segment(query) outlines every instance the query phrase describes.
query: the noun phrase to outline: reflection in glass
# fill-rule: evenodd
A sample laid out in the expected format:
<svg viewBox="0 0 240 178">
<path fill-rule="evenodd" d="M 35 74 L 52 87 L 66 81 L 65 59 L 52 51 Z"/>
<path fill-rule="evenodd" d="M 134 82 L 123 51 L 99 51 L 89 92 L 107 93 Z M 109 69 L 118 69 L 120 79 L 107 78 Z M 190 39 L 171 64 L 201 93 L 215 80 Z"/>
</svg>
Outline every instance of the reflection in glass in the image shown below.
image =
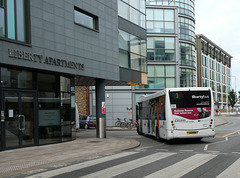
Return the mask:
<svg viewBox="0 0 240 178">
<path fill-rule="evenodd" d="M 148 48 L 147 53 L 147 60 L 154 60 L 154 50 L 149 50 Z"/>
<path fill-rule="evenodd" d="M 130 52 L 136 53 L 137 54 L 141 54 L 140 49 L 141 51 L 140 40 L 138 39 L 139 38 L 133 35 L 130 35 Z"/>
<path fill-rule="evenodd" d="M 6 147 L 15 147 L 19 146 L 19 124 L 18 120 L 19 110 L 19 106 L 18 102 L 19 102 L 17 93 L 13 92 L 6 92 L 4 96 L 5 108 L 5 125 L 6 143 Z"/>
<path fill-rule="evenodd" d="M 129 4 L 135 8 L 138 9 L 140 9 L 140 4 L 139 0 L 129 0 Z"/>
<path fill-rule="evenodd" d="M 22 115 L 24 115 L 23 121 L 22 121 L 25 125 L 23 126 L 24 130 L 22 132 L 23 136 L 22 137 L 22 144 L 25 145 L 34 144 L 34 98 L 33 94 L 26 93 L 23 93 L 21 98 L 22 104 Z"/>
<path fill-rule="evenodd" d="M 65 77 L 62 77 L 61 75 L 60 80 L 60 91 L 66 92 L 70 92 L 70 79 Z"/>
<path fill-rule="evenodd" d="M 85 26 L 89 28 L 95 29 L 96 27 L 94 25 L 94 18 L 83 13 L 76 10 L 74 10 L 74 17 L 75 23 L 77 23 L 81 25 Z"/>
<path fill-rule="evenodd" d="M 156 65 L 155 68 L 155 73 L 156 75 L 154 76 L 159 77 L 165 77 L 165 67 L 162 65 Z"/>
<path fill-rule="evenodd" d="M 148 77 L 155 77 L 155 72 L 154 65 L 148 65 Z"/>
<path fill-rule="evenodd" d="M 119 48 L 124 50 L 129 51 L 129 47 L 130 35 L 127 33 L 121 30 L 119 30 L 119 39 L 118 37 L 119 41 Z"/>
<path fill-rule="evenodd" d="M 26 31 L 25 26 L 26 28 L 25 21 L 25 0 L 16 0 L 17 14 L 17 38 L 18 38 L 17 40 L 24 42 L 26 41 L 26 35 L 25 33 Z"/>
<path fill-rule="evenodd" d="M 165 48 L 165 41 L 164 43 L 165 38 L 163 37 L 156 37 L 155 40 L 155 48 Z"/>
<path fill-rule="evenodd" d="M 140 11 L 145 14 L 146 6 L 145 0 L 140 0 Z"/>
<path fill-rule="evenodd" d="M 128 33 L 121 30 L 119 30 L 119 56 L 120 66 L 123 67 L 129 68 L 143 72 L 146 72 L 146 40 L 142 40 L 138 37 Z"/>
<path fill-rule="evenodd" d="M 21 70 L 17 70 L 6 68 L 2 68 L 1 71 L 1 79 L 3 82 L 2 87 L 20 88 L 33 89 L 34 87 L 33 77 L 33 73 L 31 72 Z"/>
<path fill-rule="evenodd" d="M 145 21 L 146 17 L 145 12 L 145 1 L 143 0 L 129 0 L 129 2 L 128 2 L 125 0 L 118 0 L 118 15 L 123 18 L 130 21 L 135 24 L 145 29 Z M 129 3 L 131 4 L 128 4 Z"/>
<path fill-rule="evenodd" d="M 41 109 L 58 109 L 60 106 L 60 97 L 58 92 L 38 92 L 38 108 Z"/>
<path fill-rule="evenodd" d="M 8 37 L 10 39 L 15 39 L 15 13 L 14 15 L 15 9 L 14 0 L 7 0 L 7 19 Z"/>
<path fill-rule="evenodd" d="M 129 64 L 129 57 L 128 52 L 121 50 L 119 50 L 119 62 L 121 67 L 124 67 L 129 68 L 130 67 Z"/>
<path fill-rule="evenodd" d="M 168 49 L 175 49 L 175 41 L 174 40 L 176 39 L 172 38 L 165 38 L 165 48 Z"/>
<path fill-rule="evenodd" d="M 162 88 L 165 88 L 165 79 L 163 78 L 156 78 L 156 87 L 154 88 L 160 88 L 158 89 Z"/>
<path fill-rule="evenodd" d="M 131 7 L 130 8 L 130 21 L 140 26 L 140 12 L 135 9 Z"/>
<path fill-rule="evenodd" d="M 4 12 L 5 14 L 4 8 L 0 8 L 0 37 L 5 37 L 5 15 Z"/>
<path fill-rule="evenodd" d="M 123 18 L 128 20 L 129 18 L 129 6 L 125 3 L 120 0 L 118 0 L 118 7 L 119 11 L 118 9 L 118 15 L 122 17 L 123 17 Z"/>
<path fill-rule="evenodd" d="M 59 91 L 59 82 L 57 81 L 57 77 L 55 75 L 51 75 L 47 74 L 38 73 L 38 89 L 40 90 L 51 91 L 55 91 L 55 90 Z"/>
<path fill-rule="evenodd" d="M 153 9 L 155 10 L 151 9 L 152 10 L 154 11 L 154 20 L 158 20 L 163 21 L 164 20 L 163 15 L 163 9 Z"/>
<path fill-rule="evenodd" d="M 175 66 L 166 66 L 166 77 L 175 77 Z"/>
<path fill-rule="evenodd" d="M 175 78 L 166 78 L 166 88 L 174 88 L 175 86 Z"/>
<path fill-rule="evenodd" d="M 141 61 L 141 59 L 139 55 L 131 54 L 131 69 L 137 70 L 140 71 Z"/>
<path fill-rule="evenodd" d="M 148 78 L 148 84 L 147 88 L 152 89 L 156 88 L 155 87 L 155 78 Z"/>
<path fill-rule="evenodd" d="M 68 141 L 72 139 L 72 130 L 71 114 L 71 98 L 70 93 L 61 93 L 61 102 L 60 115 L 61 119 L 62 135 L 62 141 Z"/>
<path fill-rule="evenodd" d="M 165 33 L 174 33 L 174 22 L 165 22 Z"/>
<path fill-rule="evenodd" d="M 172 10 L 166 10 L 165 8 L 164 13 L 164 17 L 165 21 L 174 21 L 174 11 Z"/>
</svg>

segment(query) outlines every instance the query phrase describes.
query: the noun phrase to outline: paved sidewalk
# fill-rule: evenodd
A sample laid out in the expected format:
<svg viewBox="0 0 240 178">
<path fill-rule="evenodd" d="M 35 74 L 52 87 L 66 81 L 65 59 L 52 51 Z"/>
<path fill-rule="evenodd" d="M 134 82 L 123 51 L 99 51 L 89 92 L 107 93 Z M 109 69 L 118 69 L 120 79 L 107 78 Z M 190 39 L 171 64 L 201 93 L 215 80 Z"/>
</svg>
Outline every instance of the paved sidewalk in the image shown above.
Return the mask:
<svg viewBox="0 0 240 178">
<path fill-rule="evenodd" d="M 106 154 L 123 150 L 134 148 L 140 145 L 138 141 L 131 139 L 125 139 L 109 137 L 105 139 L 93 138 L 96 136 L 90 135 L 86 135 L 73 141 L 63 143 L 40 146 L 37 146 L 25 148 L 20 149 L 10 150 L 0 152 L 0 177 L 7 177 L 22 173 L 42 171 L 48 167 L 60 167 L 69 163 L 92 157 L 95 157 L 99 155 Z M 220 126 L 228 123 L 224 116 L 215 116 L 215 122 L 216 126 Z M 121 128 L 111 127 L 106 130 L 122 130 Z M 127 128 L 123 130 L 128 130 Z"/>
<path fill-rule="evenodd" d="M 221 115 L 219 116 L 215 116 L 215 125 L 216 127 L 230 123 L 231 122 L 227 120 L 226 115 Z"/>
<path fill-rule="evenodd" d="M 0 152 L 0 177 L 7 177 L 18 174 L 24 172 L 35 172 L 48 167 L 60 167 L 68 163 L 91 157 L 95 157 L 99 155 L 130 149 L 139 146 L 140 143 L 138 141 L 131 139 L 125 139 L 109 137 L 105 139 L 93 138 L 79 138 L 74 141 L 56 144 L 32 147 L 13 150 L 4 151 Z"/>
</svg>

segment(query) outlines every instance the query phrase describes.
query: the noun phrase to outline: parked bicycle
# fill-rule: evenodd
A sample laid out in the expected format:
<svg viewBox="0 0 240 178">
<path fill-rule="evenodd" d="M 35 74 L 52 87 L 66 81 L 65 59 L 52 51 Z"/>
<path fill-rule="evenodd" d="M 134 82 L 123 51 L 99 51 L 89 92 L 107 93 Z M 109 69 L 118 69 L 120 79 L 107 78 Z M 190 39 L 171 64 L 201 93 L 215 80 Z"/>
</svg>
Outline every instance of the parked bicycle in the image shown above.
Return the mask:
<svg viewBox="0 0 240 178">
<path fill-rule="evenodd" d="M 129 123 L 130 122 L 126 120 L 128 119 L 124 118 L 124 121 L 121 122 L 120 127 L 123 128 L 127 128 L 127 127 Z"/>
<path fill-rule="evenodd" d="M 117 127 L 120 127 L 121 122 L 122 122 L 120 118 L 117 118 L 117 122 L 116 120 L 115 125 Z"/>
<path fill-rule="evenodd" d="M 138 126 L 138 125 L 137 121 L 136 121 L 132 119 L 130 119 L 131 122 L 127 125 L 128 129 L 137 128 Z"/>
</svg>

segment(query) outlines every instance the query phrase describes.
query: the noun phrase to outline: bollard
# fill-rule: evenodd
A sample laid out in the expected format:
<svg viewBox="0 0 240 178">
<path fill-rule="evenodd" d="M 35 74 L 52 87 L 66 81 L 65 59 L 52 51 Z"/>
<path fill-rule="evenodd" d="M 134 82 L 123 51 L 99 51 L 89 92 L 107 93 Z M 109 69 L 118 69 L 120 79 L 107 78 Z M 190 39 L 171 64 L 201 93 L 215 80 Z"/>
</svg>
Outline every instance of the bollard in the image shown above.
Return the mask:
<svg viewBox="0 0 240 178">
<path fill-rule="evenodd" d="M 96 130 L 97 134 L 97 138 L 106 138 L 106 118 L 97 118 L 97 129 Z"/>
</svg>

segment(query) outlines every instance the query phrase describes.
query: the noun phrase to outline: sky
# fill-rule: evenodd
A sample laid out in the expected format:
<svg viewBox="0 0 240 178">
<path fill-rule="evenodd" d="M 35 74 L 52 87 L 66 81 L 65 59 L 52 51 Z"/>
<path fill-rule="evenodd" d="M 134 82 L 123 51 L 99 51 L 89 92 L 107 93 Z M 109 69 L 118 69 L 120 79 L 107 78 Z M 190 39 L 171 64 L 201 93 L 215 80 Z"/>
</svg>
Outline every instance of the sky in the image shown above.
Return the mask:
<svg viewBox="0 0 240 178">
<path fill-rule="evenodd" d="M 239 10 L 240 4 L 240 0 L 195 0 L 195 30 L 196 34 L 202 34 L 212 41 L 232 56 L 231 75 L 232 75 L 231 80 L 232 88 L 238 92 L 240 89 L 240 8 Z"/>
</svg>

